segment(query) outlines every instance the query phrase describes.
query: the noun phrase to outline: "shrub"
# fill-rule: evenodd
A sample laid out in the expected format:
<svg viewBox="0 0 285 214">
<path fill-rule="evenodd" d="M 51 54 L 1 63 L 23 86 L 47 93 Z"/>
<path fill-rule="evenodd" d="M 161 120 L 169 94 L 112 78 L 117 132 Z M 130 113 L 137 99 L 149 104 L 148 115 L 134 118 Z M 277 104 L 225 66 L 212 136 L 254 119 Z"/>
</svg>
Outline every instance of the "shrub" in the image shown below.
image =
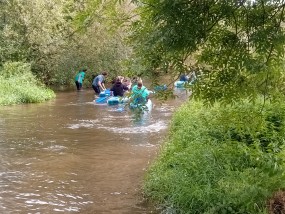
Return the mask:
<svg viewBox="0 0 285 214">
<path fill-rule="evenodd" d="M 26 63 L 18 62 L 11 62 L 9 63 L 5 63 L 3 67 L 0 71 L 0 105 L 7 105 L 23 103 L 33 103 L 42 102 L 54 98 L 55 96 L 54 92 L 46 87 L 38 81 L 35 77 L 31 72 L 30 68 L 30 64 Z"/>
</svg>

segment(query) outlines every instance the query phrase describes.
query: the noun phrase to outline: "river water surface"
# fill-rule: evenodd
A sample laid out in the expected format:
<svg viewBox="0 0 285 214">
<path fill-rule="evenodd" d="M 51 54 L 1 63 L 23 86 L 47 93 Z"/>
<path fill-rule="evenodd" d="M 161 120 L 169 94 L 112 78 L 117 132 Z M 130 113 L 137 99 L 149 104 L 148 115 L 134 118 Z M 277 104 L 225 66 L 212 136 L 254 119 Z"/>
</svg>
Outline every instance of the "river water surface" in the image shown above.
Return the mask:
<svg viewBox="0 0 285 214">
<path fill-rule="evenodd" d="M 182 103 L 181 99 L 172 100 L 162 104 L 153 99 L 154 106 L 153 110 L 138 121 L 130 111 L 117 112 L 115 107 L 93 104 L 93 90 L 80 91 L 58 92 L 56 99 L 43 103 L 0 107 L 0 210 L 0 214 L 55 213 L 106 213 L 127 214 L 140 213 L 144 214 L 157 212 L 154 208 L 147 205 L 143 202 L 140 189 L 146 169 L 154 158 L 166 134 L 172 113 Z"/>
</svg>

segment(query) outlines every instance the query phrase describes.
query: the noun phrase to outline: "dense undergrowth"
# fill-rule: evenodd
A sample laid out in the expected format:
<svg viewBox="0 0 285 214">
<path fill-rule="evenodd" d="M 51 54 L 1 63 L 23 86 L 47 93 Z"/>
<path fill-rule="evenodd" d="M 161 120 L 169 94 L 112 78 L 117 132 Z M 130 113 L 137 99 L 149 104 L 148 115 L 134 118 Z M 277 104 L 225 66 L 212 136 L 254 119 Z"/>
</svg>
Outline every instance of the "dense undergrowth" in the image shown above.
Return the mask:
<svg viewBox="0 0 285 214">
<path fill-rule="evenodd" d="M 37 80 L 35 76 L 31 72 L 30 65 L 26 63 L 16 62 L 11 63 L 6 63 L 0 71 L 0 105 L 8 105 L 26 103 L 37 103 L 45 101 L 54 98 L 56 94 L 52 90 L 47 88 Z"/>
<path fill-rule="evenodd" d="M 224 107 L 217 105 L 208 109 L 200 103 L 191 101 L 180 108 L 174 115 L 169 136 L 161 150 L 161 154 L 148 171 L 145 182 L 144 191 L 147 198 L 161 205 L 164 213 L 214 214 L 219 213 L 238 213 L 242 214 L 251 213 L 268 213 L 268 200 L 275 192 L 285 187 L 284 163 L 285 117 L 285 104 L 269 104 L 264 106 L 261 104 L 239 103 L 233 106 Z"/>
</svg>

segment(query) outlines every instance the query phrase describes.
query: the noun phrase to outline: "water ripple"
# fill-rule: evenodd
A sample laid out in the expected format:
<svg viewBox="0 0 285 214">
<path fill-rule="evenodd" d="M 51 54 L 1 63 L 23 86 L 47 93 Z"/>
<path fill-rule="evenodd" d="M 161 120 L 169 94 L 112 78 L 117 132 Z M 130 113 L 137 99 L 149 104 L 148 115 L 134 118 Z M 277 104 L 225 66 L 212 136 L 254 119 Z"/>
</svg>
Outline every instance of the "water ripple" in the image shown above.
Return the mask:
<svg viewBox="0 0 285 214">
<path fill-rule="evenodd" d="M 127 127 L 120 128 L 118 127 L 100 127 L 103 129 L 107 129 L 115 133 L 122 133 L 133 134 L 150 133 L 156 133 L 167 128 L 167 124 L 163 121 L 157 121 L 156 123 L 145 126 Z"/>
<path fill-rule="evenodd" d="M 95 126 L 96 124 L 97 126 L 99 122 L 98 118 L 97 120 L 79 120 L 80 123 L 74 124 L 70 124 L 66 127 L 72 129 L 78 129 L 82 127 L 87 128 L 91 128 Z"/>
</svg>

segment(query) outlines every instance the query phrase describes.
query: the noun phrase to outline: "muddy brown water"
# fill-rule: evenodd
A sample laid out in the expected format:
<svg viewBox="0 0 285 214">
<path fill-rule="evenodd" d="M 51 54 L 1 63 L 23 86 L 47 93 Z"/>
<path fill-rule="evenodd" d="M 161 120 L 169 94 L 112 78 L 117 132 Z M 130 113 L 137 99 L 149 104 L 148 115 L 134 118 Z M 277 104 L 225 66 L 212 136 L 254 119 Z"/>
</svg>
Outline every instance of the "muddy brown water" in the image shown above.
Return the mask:
<svg viewBox="0 0 285 214">
<path fill-rule="evenodd" d="M 170 100 L 163 104 L 153 100 L 154 105 L 153 110 L 138 121 L 130 111 L 118 112 L 115 107 L 94 104 L 93 91 L 86 90 L 81 92 L 71 91 L 57 93 L 56 99 L 43 103 L 0 107 L 0 210 L 0 214 L 53 213 L 100 213 L 128 214 L 139 213 L 146 214 L 159 212 L 151 206 L 144 203 L 141 193 L 141 186 L 147 167 L 156 156 L 166 134 L 172 114 L 177 107 L 181 104 L 183 99 Z"/>
</svg>

